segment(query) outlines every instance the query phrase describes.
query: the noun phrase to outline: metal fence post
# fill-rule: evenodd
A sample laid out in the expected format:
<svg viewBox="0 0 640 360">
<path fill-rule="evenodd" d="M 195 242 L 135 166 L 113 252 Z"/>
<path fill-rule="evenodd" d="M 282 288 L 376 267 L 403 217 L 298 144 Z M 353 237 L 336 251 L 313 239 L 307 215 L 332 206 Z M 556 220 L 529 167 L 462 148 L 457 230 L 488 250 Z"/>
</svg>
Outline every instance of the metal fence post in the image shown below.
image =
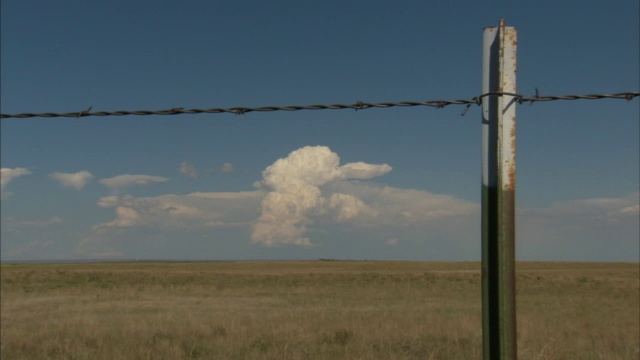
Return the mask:
<svg viewBox="0 0 640 360">
<path fill-rule="evenodd" d="M 515 176 L 516 120 L 515 109 L 517 104 L 516 87 L 516 30 L 512 27 L 505 27 L 505 20 L 500 20 L 500 26 L 485 28 L 483 34 L 483 68 L 482 93 L 487 94 L 482 99 L 482 290 L 483 360 L 507 359 L 513 360 L 517 359 L 516 336 L 515 279 Z"/>
</svg>

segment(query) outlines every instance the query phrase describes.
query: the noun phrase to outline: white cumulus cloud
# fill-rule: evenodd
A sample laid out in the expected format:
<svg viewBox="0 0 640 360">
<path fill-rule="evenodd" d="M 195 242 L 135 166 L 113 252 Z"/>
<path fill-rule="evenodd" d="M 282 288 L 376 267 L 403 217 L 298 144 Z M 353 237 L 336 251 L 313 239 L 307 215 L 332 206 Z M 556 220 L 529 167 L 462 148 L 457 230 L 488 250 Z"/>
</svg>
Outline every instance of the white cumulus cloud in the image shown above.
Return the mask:
<svg viewBox="0 0 640 360">
<path fill-rule="evenodd" d="M 14 179 L 18 177 L 31 174 L 31 172 L 25 168 L 0 168 L 0 191 L 4 192 L 5 187 Z"/>
<path fill-rule="evenodd" d="M 245 226 L 255 219 L 257 206 L 264 195 L 261 191 L 244 192 L 194 193 L 184 195 L 170 194 L 153 197 L 137 198 L 130 196 L 109 196 L 98 199 L 97 205 L 106 208 L 111 207 L 115 208 L 115 219 L 109 222 L 97 225 L 93 229 L 99 232 L 136 226 L 151 227 L 161 229 L 201 230 L 209 228 L 221 227 Z"/>
<path fill-rule="evenodd" d="M 74 173 L 69 173 L 55 172 L 49 175 L 51 178 L 59 182 L 61 185 L 79 190 L 83 188 L 87 183 L 91 181 L 94 177 L 90 172 L 86 171 L 81 171 Z"/>
<path fill-rule="evenodd" d="M 192 164 L 187 162 L 182 162 L 179 168 L 179 172 L 188 178 L 197 178 L 198 176 L 198 171 L 196 167 Z"/>
<path fill-rule="evenodd" d="M 113 194 L 97 199 L 97 206 L 113 213 L 112 217 L 92 227 L 86 240 L 78 244 L 78 253 L 117 256 L 130 245 L 127 241 L 141 234 L 151 238 L 177 231 L 189 238 L 230 238 L 219 234 L 231 230 L 242 241 L 261 246 L 274 247 L 285 245 L 308 247 L 345 241 L 364 244 L 368 241 L 398 252 L 423 241 L 427 252 L 447 254 L 465 251 L 475 257 L 479 244 L 480 212 L 479 204 L 444 194 L 436 194 L 417 189 L 402 189 L 368 180 L 390 173 L 390 165 L 359 162 L 340 164 L 340 157 L 326 146 L 308 146 L 296 150 L 268 166 L 252 191 L 228 192 L 196 192 L 184 195 L 168 194 L 152 197 L 121 196 L 118 190 L 130 186 L 166 182 L 168 178 L 146 175 L 123 175 L 102 179 L 100 183 L 113 190 Z M 619 197 L 597 197 L 556 202 L 546 207 L 519 207 L 517 211 L 518 256 L 522 259 L 558 259 L 562 257 L 583 260 L 603 258 L 637 259 L 640 205 L 640 194 L 635 192 Z M 3 230 L 11 234 L 19 233 L 52 232 L 65 228 L 70 219 L 54 216 L 40 220 L 20 221 L 13 218 L 3 218 Z M 94 178 L 87 170 L 74 173 L 56 172 L 48 175 L 64 186 L 81 189 Z M 29 243 L 22 248 L 14 247 L 15 254 L 47 254 L 53 246 L 52 237 L 42 237 L 40 241 Z M 1 189 L 4 197 L 6 185 L 19 177 L 28 175 L 32 172 L 24 168 L 1 168 Z M 187 177 L 198 172 L 186 162 L 181 164 L 181 172 Z"/>
<path fill-rule="evenodd" d="M 305 236 L 308 225 L 313 222 L 311 216 L 323 212 L 326 200 L 319 187 L 335 180 L 355 178 L 364 179 L 382 175 L 390 171 L 391 167 L 387 164 L 377 165 L 358 162 L 339 166 L 340 160 L 338 155 L 325 146 L 307 146 L 291 152 L 287 157 L 278 160 L 264 170 L 261 185 L 270 190 L 262 201 L 260 215 L 253 229 L 251 237 L 253 243 L 267 246 L 290 245 L 312 246 L 310 239 Z M 355 216 L 361 211 L 367 211 L 365 205 L 346 195 L 337 195 L 329 200 L 328 206 L 337 210 L 337 219 L 346 220 Z"/>
<path fill-rule="evenodd" d="M 378 216 L 378 212 L 365 204 L 362 200 L 352 195 L 340 193 L 334 193 L 329 197 L 328 202 L 329 208 L 334 209 L 334 219 L 339 222 L 343 222 L 351 220 L 359 216 L 374 217 Z"/>
<path fill-rule="evenodd" d="M 411 225 L 424 224 L 440 222 L 446 218 L 465 216 L 478 212 L 480 208 L 478 204 L 459 199 L 450 195 L 430 193 L 426 191 L 413 189 L 402 189 L 385 185 L 363 182 L 336 181 L 326 187 L 325 191 L 334 193 L 330 199 L 330 206 L 339 203 L 344 209 L 357 209 L 358 216 L 350 216 L 351 221 L 361 226 L 371 226 L 400 227 Z M 352 214 L 355 210 L 347 210 L 347 214 Z M 348 198 L 340 194 L 349 194 Z"/>
<path fill-rule="evenodd" d="M 104 208 L 112 208 L 116 214 L 113 219 L 93 227 L 93 234 L 101 239 L 122 238 L 143 228 L 146 233 L 165 233 L 169 231 L 181 231 L 208 236 L 224 228 L 245 228 L 249 231 L 251 244 L 269 247 L 288 245 L 311 247 L 328 240 L 321 237 L 313 242 L 309 233 L 327 234 L 333 231 L 347 231 L 361 239 L 371 238 L 381 240 L 397 238 L 418 239 L 442 238 L 451 233 L 458 234 L 469 226 L 477 227 L 475 222 L 469 222 L 469 218 L 479 214 L 479 205 L 447 195 L 433 194 L 422 190 L 400 189 L 366 180 L 389 173 L 390 165 L 355 162 L 341 165 L 339 155 L 324 146 L 307 146 L 294 151 L 287 156 L 277 160 L 262 172 L 262 179 L 257 182 L 253 191 L 230 192 L 198 192 L 185 195 L 173 194 L 137 198 L 129 195 L 121 196 L 114 194 L 98 199 L 97 206 Z M 349 179 L 364 180 L 354 182 Z M 395 245 L 393 241 L 386 245 Z"/>
<path fill-rule="evenodd" d="M 105 228 L 115 227 L 118 228 L 127 227 L 131 227 L 137 225 L 140 218 L 140 213 L 136 210 L 130 207 L 122 206 L 116 206 L 116 219 L 110 222 L 103 224 L 98 225 L 93 228 L 95 230 L 99 230 Z"/>
<path fill-rule="evenodd" d="M 97 205 L 100 207 L 106 207 L 104 208 L 111 207 L 116 207 L 119 201 L 119 197 L 117 196 L 106 196 L 108 197 L 103 197 L 98 200 Z"/>
<path fill-rule="evenodd" d="M 101 179 L 99 182 L 105 186 L 113 190 L 118 190 L 118 189 L 134 185 L 146 185 L 154 183 L 158 183 L 168 181 L 168 179 L 164 177 L 157 176 L 143 175 L 134 175 L 126 174 L 109 178 Z"/>
<path fill-rule="evenodd" d="M 220 167 L 220 171 L 223 172 L 227 173 L 230 172 L 234 172 L 235 170 L 235 168 L 233 164 L 229 163 L 225 163 Z"/>
<path fill-rule="evenodd" d="M 340 167 L 341 173 L 342 173 L 341 178 L 346 179 L 367 179 L 383 175 L 391 171 L 392 167 L 386 164 L 379 165 L 375 165 L 369 164 L 362 162 L 355 162 L 346 164 Z"/>
</svg>

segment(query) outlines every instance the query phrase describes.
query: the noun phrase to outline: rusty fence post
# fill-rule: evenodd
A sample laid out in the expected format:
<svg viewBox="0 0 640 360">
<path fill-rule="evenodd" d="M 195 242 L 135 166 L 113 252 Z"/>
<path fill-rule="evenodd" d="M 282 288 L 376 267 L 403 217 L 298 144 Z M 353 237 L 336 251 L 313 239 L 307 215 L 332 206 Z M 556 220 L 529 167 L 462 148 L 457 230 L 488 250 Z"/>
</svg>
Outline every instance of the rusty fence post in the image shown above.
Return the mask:
<svg viewBox="0 0 640 360">
<path fill-rule="evenodd" d="M 483 360 L 505 359 L 513 360 L 517 358 L 515 286 L 515 173 L 516 123 L 515 109 L 517 104 L 516 87 L 516 30 L 512 27 L 505 27 L 505 20 L 500 20 L 500 26 L 485 28 L 483 34 L 483 68 L 482 93 L 486 94 L 482 99 L 482 304 Z"/>
</svg>

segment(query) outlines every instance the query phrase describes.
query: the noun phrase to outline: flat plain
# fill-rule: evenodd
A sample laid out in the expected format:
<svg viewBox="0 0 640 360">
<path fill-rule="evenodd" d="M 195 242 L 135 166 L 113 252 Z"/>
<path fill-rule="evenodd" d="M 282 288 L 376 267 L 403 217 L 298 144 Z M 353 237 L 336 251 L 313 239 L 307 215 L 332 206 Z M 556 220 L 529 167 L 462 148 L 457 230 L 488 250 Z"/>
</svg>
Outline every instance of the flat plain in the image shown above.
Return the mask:
<svg viewBox="0 0 640 360">
<path fill-rule="evenodd" d="M 482 359 L 480 263 L 474 262 L 269 261 L 265 262 L 127 262 L 56 264 L 2 264 L 0 270 L 0 359 L 360 359 Z M 517 310 L 519 359 L 638 359 L 640 355 L 640 268 L 638 263 L 599 263 L 523 262 L 517 264 Z"/>
</svg>

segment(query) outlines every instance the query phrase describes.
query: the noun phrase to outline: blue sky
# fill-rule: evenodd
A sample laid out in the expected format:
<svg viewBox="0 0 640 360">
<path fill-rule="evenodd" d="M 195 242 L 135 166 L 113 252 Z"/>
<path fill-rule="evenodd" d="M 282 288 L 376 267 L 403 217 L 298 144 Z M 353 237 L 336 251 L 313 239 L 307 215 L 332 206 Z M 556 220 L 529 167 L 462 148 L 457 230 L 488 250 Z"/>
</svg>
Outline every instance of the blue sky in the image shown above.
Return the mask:
<svg viewBox="0 0 640 360">
<path fill-rule="evenodd" d="M 463 118 L 460 105 L 443 108 L 408 108 L 228 114 L 65 118 L 2 119 L 2 171 L 1 260 L 107 259 L 317 259 L 480 260 L 481 108 L 473 106 Z M 481 93 L 482 28 L 497 25 L 501 17 L 518 30 L 518 91 L 523 94 L 559 95 L 639 91 L 639 5 L 637 1 L 405 1 L 321 1 L 226 1 L 1 1 L 1 113 L 91 111 L 320 104 L 473 98 Z M 635 99 L 536 103 L 518 106 L 517 193 L 517 258 L 523 260 L 639 261 L 639 101 Z"/>
</svg>

